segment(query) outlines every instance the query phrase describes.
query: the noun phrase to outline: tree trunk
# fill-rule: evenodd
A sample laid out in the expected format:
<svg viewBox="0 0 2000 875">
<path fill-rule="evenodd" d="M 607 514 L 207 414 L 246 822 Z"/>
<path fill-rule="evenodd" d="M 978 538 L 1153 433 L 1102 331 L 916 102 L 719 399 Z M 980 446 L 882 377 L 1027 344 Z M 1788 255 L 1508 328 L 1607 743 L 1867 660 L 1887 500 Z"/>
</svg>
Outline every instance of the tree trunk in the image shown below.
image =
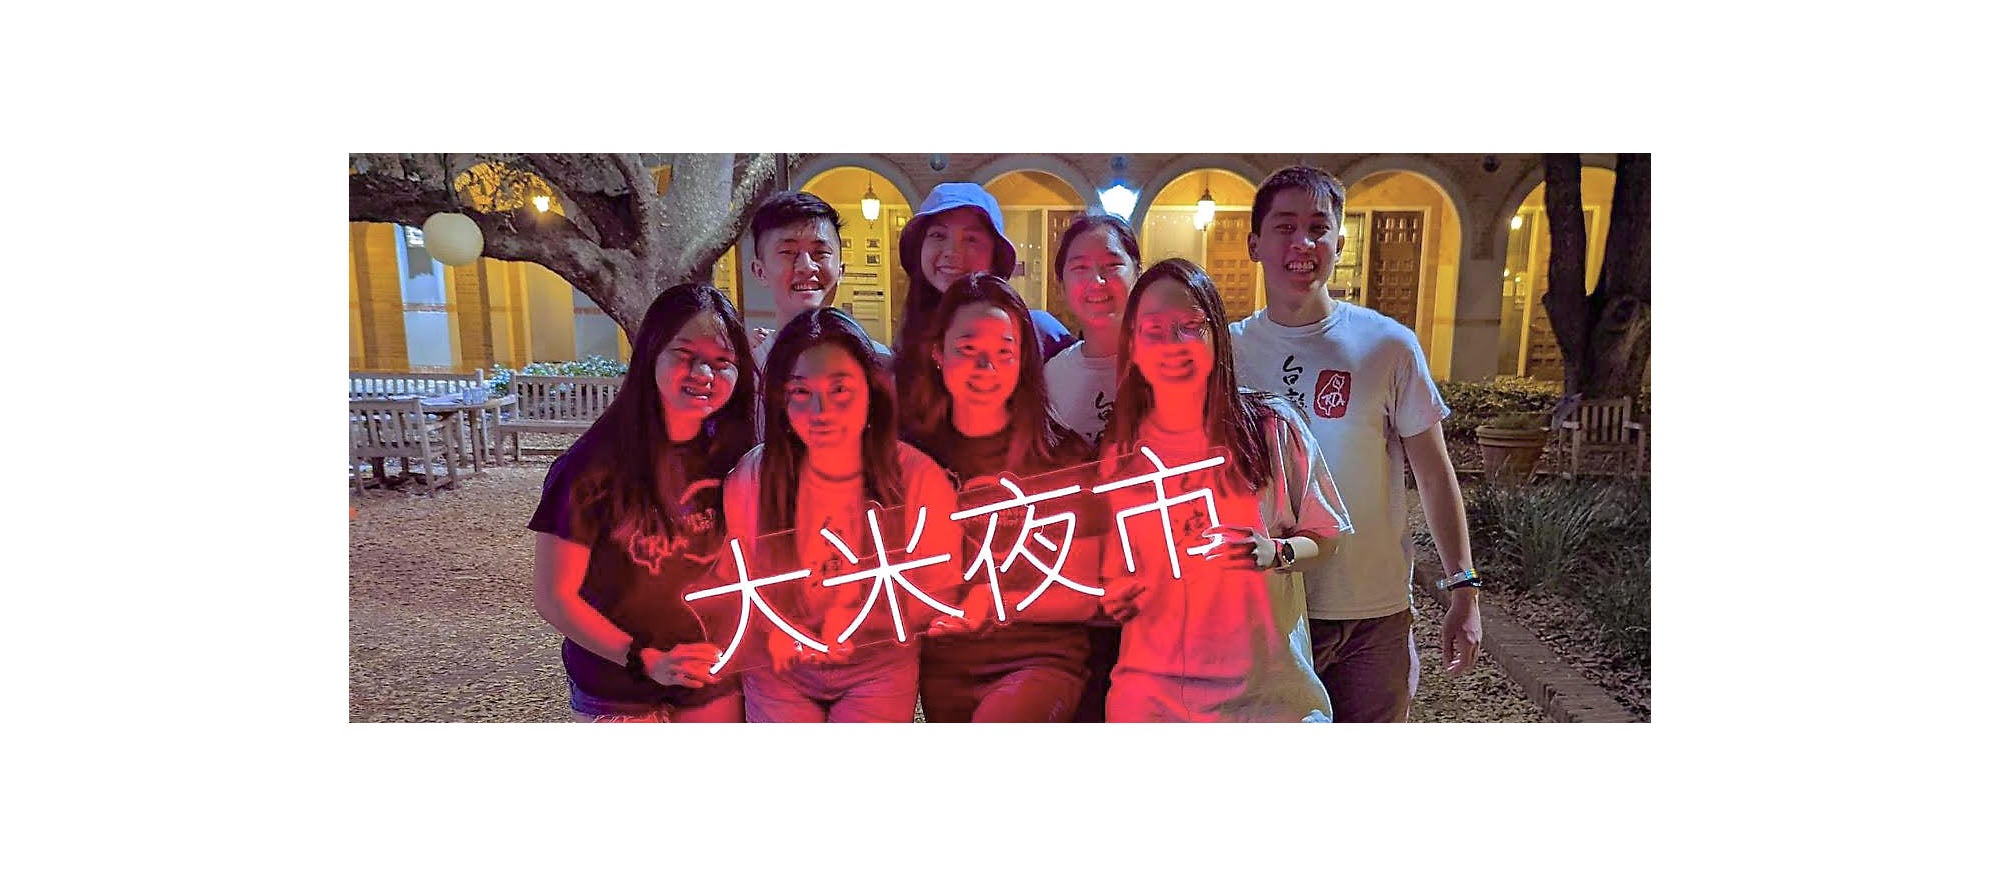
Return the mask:
<svg viewBox="0 0 2000 875">
<path fill-rule="evenodd" d="M 1587 242 L 1582 205 L 1580 155 L 1572 153 L 1544 155 L 1546 217 L 1551 237 L 1548 290 L 1542 300 L 1564 361 L 1565 396 L 1580 394 L 1589 381 L 1591 321 L 1584 276 Z"/>
<path fill-rule="evenodd" d="M 1596 288 L 1586 296 L 1584 275 L 1588 240 L 1583 221 L 1580 156 L 1573 154 L 1552 154 L 1544 156 L 1546 209 L 1551 237 L 1548 293 L 1542 297 L 1565 364 L 1565 396 L 1591 399 L 1641 395 L 1650 361 L 1650 154 L 1621 154 L 1618 159 L 1604 260 Z"/>
<path fill-rule="evenodd" d="M 1618 156 L 1605 259 L 1597 288 L 1591 296 L 1590 377 L 1583 386 L 1584 396 L 1594 398 L 1638 397 L 1642 390 L 1650 353 L 1650 154 L 1622 154 Z"/>
</svg>

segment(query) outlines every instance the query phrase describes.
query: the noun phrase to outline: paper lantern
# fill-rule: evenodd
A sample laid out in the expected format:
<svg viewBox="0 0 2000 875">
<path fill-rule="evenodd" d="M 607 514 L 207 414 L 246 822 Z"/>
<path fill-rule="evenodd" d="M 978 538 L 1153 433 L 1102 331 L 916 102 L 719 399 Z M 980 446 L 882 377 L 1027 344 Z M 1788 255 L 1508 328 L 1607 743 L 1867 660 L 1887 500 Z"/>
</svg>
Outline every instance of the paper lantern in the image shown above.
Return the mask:
<svg viewBox="0 0 2000 875">
<path fill-rule="evenodd" d="M 470 265 L 479 258 L 483 249 L 483 235 L 474 220 L 461 213 L 437 213 L 425 221 L 422 227 L 425 249 L 437 260 L 452 266 Z"/>
</svg>

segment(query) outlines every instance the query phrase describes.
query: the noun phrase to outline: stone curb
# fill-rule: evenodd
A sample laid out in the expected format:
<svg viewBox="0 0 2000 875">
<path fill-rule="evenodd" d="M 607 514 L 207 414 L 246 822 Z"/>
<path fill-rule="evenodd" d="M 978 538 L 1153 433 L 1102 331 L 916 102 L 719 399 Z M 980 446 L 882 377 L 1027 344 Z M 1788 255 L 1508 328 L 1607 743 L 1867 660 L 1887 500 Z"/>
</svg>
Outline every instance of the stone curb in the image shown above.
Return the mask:
<svg viewBox="0 0 2000 875">
<path fill-rule="evenodd" d="M 1512 681 L 1516 682 L 1552 722 L 1572 723 L 1644 723 L 1602 689 L 1568 664 L 1526 628 L 1487 602 L 1481 602 L 1482 656 L 1489 656 Z M 1414 583 L 1441 605 L 1449 604 L 1445 596 L 1427 583 L 1444 577 L 1440 565 L 1419 561 Z"/>
</svg>

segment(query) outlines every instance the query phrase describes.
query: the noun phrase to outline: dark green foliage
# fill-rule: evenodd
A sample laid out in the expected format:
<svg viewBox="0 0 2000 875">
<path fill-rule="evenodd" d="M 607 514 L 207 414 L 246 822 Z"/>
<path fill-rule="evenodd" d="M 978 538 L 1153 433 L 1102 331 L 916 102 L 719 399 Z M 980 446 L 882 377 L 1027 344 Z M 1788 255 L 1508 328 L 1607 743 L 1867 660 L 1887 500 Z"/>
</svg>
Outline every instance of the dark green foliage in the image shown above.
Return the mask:
<svg viewBox="0 0 2000 875">
<path fill-rule="evenodd" d="M 1447 439 L 1471 442 L 1478 426 L 1487 424 L 1501 414 L 1516 412 L 1541 413 L 1543 426 L 1547 424 L 1546 417 L 1554 408 L 1561 394 L 1561 385 L 1522 377 L 1498 376 L 1489 380 L 1474 382 L 1442 382 L 1438 384 L 1441 396 L 1453 413 L 1443 423 Z"/>
<path fill-rule="evenodd" d="M 1480 483 L 1467 487 L 1465 496 L 1474 549 L 1497 586 L 1545 590 L 1579 602 L 1589 611 L 1605 643 L 1626 657 L 1649 664 L 1650 596 L 1650 486 L 1644 481 L 1575 481 L 1549 480 L 1523 485 Z"/>
<path fill-rule="evenodd" d="M 532 362 L 517 370 L 504 367 L 496 363 L 493 367 L 490 381 L 494 394 L 506 394 L 510 389 L 513 376 L 517 373 L 531 375 L 599 377 L 623 377 L 627 372 L 628 364 L 599 356 L 593 355 L 577 361 L 553 362 Z"/>
<path fill-rule="evenodd" d="M 1599 626 L 1601 638 L 1616 651 L 1645 665 L 1650 664 L 1650 546 L 1641 545 L 1590 557 L 1585 564 L 1584 579 L 1592 581 L 1592 590 L 1585 595 L 1585 603 Z"/>
</svg>

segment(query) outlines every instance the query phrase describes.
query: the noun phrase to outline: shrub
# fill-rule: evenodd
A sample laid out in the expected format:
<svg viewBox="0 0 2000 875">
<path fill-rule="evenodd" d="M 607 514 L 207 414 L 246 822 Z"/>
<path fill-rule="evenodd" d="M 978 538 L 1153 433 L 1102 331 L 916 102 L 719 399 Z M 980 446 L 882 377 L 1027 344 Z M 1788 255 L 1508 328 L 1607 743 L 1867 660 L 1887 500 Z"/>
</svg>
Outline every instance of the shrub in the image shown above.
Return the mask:
<svg viewBox="0 0 2000 875">
<path fill-rule="evenodd" d="M 558 362 L 532 362 L 517 370 L 508 368 L 497 363 L 493 367 L 493 374 L 490 381 L 494 394 L 505 394 L 511 389 L 512 379 L 515 374 L 544 376 L 621 377 L 628 372 L 628 364 L 593 354 L 581 360 Z"/>
<path fill-rule="evenodd" d="M 1642 665 L 1650 664 L 1650 549 L 1628 549 L 1610 552 L 1602 558 L 1594 557 L 1587 561 L 1585 576 L 1591 583 L 1579 596 L 1599 628 L 1600 639 L 1615 652 Z"/>
<path fill-rule="evenodd" d="M 1547 416 L 1561 396 L 1562 387 L 1558 384 L 1523 377 L 1500 376 L 1479 382 L 1447 381 L 1438 384 L 1440 393 L 1453 414 L 1443 422 L 1447 438 L 1463 441 L 1473 440 L 1477 426 L 1488 424 L 1493 418 L 1505 413 L 1524 412 L 1541 414 L 1545 425 Z"/>
<path fill-rule="evenodd" d="M 1649 663 L 1650 619 L 1650 491 L 1648 483 L 1625 481 L 1587 482 L 1550 481 L 1520 485 L 1478 483 L 1465 491 L 1473 550 L 1482 567 L 1491 568 L 1495 587 L 1545 590 L 1579 602 L 1590 614 L 1604 643 L 1627 658 Z"/>
<path fill-rule="evenodd" d="M 1478 516 L 1488 543 L 1478 553 L 1504 563 L 1512 572 L 1501 577 L 1508 584 L 1531 590 L 1558 585 L 1580 566 L 1584 547 L 1591 534 L 1600 499 L 1598 488 L 1585 483 L 1547 482 L 1523 485 L 1483 482 L 1467 491 L 1468 517 Z"/>
</svg>

